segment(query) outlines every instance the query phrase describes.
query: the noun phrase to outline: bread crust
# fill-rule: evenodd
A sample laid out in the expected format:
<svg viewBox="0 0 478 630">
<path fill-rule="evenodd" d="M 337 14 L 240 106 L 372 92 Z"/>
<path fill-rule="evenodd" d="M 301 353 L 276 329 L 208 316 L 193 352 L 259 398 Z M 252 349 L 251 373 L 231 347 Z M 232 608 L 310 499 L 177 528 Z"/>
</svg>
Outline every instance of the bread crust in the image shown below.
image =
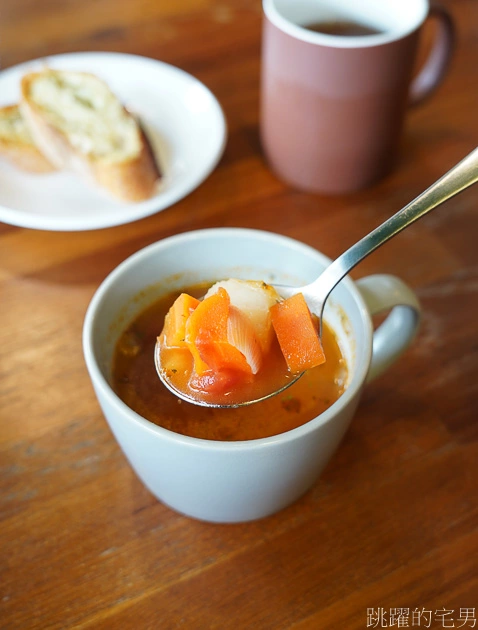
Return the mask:
<svg viewBox="0 0 478 630">
<path fill-rule="evenodd" d="M 141 143 L 141 150 L 137 157 L 133 160 L 108 164 L 97 162 L 94 168 L 94 175 L 97 182 L 108 190 L 115 196 L 123 200 L 138 201 L 150 198 L 156 191 L 158 182 L 161 176 L 148 139 L 141 126 L 139 130 Z"/>
<path fill-rule="evenodd" d="M 54 166 L 51 164 L 34 143 L 26 143 L 18 140 L 17 138 L 11 137 L 0 136 L 0 154 L 5 157 L 18 168 L 28 172 L 41 174 L 51 172 L 55 170 Z M 16 105 L 11 105 L 0 108 L 0 117 L 8 117 L 20 108 Z"/>
<path fill-rule="evenodd" d="M 21 81 L 21 112 L 28 124 L 35 142 L 42 152 L 57 168 L 71 170 L 77 173 L 83 178 L 91 180 L 108 191 L 114 197 L 125 202 L 140 202 L 153 196 L 157 189 L 157 184 L 161 177 L 161 173 L 149 142 L 143 130 L 134 117 L 122 106 L 126 115 L 134 120 L 137 127 L 140 143 L 140 150 L 136 156 L 120 161 L 111 161 L 99 159 L 80 152 L 72 146 L 67 136 L 50 122 L 30 96 L 30 86 L 41 73 L 37 72 L 25 75 Z"/>
</svg>

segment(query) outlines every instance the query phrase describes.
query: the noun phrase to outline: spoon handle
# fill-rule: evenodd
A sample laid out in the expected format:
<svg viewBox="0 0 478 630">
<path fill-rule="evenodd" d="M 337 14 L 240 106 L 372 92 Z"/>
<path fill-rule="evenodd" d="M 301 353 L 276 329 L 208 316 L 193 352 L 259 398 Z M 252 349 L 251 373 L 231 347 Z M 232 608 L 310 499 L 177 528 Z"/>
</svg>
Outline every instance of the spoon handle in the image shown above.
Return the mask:
<svg viewBox="0 0 478 630">
<path fill-rule="evenodd" d="M 320 275 L 318 279 L 306 287 L 307 293 L 311 298 L 315 294 L 315 301 L 318 308 L 315 312 L 321 316 L 324 304 L 329 294 L 338 282 L 363 259 L 383 244 L 421 217 L 433 209 L 478 181 L 478 147 L 462 160 L 426 190 L 407 205 L 343 253 Z"/>
</svg>

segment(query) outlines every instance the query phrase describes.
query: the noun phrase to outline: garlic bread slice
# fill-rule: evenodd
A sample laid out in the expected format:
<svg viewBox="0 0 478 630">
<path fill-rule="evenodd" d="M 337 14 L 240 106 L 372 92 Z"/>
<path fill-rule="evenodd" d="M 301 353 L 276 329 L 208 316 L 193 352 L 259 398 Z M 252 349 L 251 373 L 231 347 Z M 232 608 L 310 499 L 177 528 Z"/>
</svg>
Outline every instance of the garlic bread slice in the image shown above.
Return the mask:
<svg viewBox="0 0 478 630">
<path fill-rule="evenodd" d="M 47 158 L 58 168 L 75 171 L 80 175 L 93 180 L 118 199 L 129 202 L 147 199 L 155 193 L 160 172 L 149 143 L 139 123 L 124 107 L 105 82 L 89 73 L 47 69 L 25 75 L 21 82 L 21 110 L 29 126 L 35 142 Z"/>
</svg>

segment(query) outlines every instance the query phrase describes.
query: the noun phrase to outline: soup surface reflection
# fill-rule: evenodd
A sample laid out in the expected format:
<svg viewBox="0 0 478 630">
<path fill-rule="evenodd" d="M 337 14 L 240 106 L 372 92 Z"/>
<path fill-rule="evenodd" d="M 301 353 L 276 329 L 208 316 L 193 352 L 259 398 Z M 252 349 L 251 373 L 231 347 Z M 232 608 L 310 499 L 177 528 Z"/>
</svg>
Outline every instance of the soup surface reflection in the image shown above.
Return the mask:
<svg viewBox="0 0 478 630">
<path fill-rule="evenodd" d="M 140 313 L 123 333 L 117 343 L 112 365 L 112 386 L 119 397 L 132 409 L 151 422 L 174 432 L 198 438 L 226 441 L 249 440 L 272 436 L 295 428 L 309 421 L 330 407 L 343 393 L 347 379 L 347 367 L 335 335 L 324 321 L 322 342 L 326 358 L 325 363 L 308 371 L 295 383 L 278 395 L 258 403 L 240 408 L 223 409 L 202 407 L 182 401 L 172 394 L 159 380 L 154 366 L 154 346 L 163 326 L 165 316 L 173 302 L 180 295 L 179 291 L 164 296 Z M 204 294 L 207 287 L 186 287 L 183 291 L 199 297 Z"/>
</svg>

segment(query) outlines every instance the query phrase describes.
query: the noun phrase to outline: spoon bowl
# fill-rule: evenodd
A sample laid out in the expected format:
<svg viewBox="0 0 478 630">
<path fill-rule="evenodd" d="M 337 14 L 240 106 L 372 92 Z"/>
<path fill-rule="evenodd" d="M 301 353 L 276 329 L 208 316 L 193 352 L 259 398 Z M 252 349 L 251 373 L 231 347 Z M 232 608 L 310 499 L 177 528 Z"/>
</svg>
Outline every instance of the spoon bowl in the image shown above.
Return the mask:
<svg viewBox="0 0 478 630">
<path fill-rule="evenodd" d="M 328 297 L 336 285 L 361 261 L 379 247 L 424 215 L 478 181 L 478 147 L 426 190 L 403 208 L 353 245 L 328 266 L 320 276 L 310 284 L 298 287 L 281 285 L 274 285 L 281 298 L 289 298 L 298 293 L 302 293 L 310 309 L 319 319 L 319 336 L 322 337 L 322 324 L 324 307 Z M 256 403 L 276 395 L 288 388 L 302 376 L 302 374 L 292 375 L 290 379 L 269 393 L 253 399 L 229 404 L 225 403 L 217 404 L 195 398 L 175 388 L 166 376 L 161 366 L 159 345 L 157 341 L 154 352 L 155 367 L 161 382 L 178 397 L 188 402 L 202 406 L 228 408 L 245 406 Z"/>
<path fill-rule="evenodd" d="M 266 400 L 282 392 L 287 389 L 296 382 L 304 373 L 300 373 L 292 375 L 282 385 L 268 393 L 242 402 L 236 402 L 228 404 L 209 402 L 202 399 L 197 399 L 176 388 L 166 376 L 161 366 L 160 353 L 160 344 L 156 342 L 154 350 L 154 359 L 156 371 L 162 383 L 177 397 L 185 401 L 199 406 L 215 408 L 235 408 L 249 405 Z"/>
</svg>

